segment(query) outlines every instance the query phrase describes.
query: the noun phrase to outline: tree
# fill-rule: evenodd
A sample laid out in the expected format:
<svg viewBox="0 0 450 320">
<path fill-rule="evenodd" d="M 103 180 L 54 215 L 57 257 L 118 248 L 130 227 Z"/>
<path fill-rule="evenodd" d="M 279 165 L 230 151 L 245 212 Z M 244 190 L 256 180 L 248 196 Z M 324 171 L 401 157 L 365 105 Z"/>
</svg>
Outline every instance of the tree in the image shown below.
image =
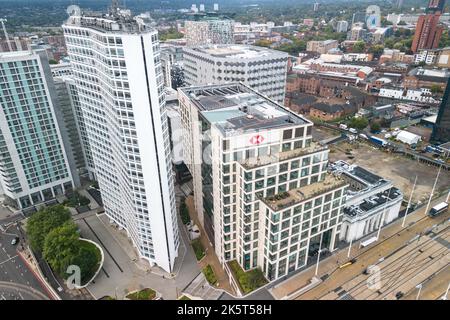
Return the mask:
<svg viewBox="0 0 450 320">
<path fill-rule="evenodd" d="M 254 45 L 256 46 L 267 47 L 271 47 L 269 46 L 273 43 L 269 40 L 263 39 L 256 41 Z"/>
<path fill-rule="evenodd" d="M 188 208 L 185 202 L 185 200 L 184 198 L 181 202 L 180 207 L 180 214 L 182 221 L 183 224 L 188 224 L 191 220 L 189 214 Z"/>
<path fill-rule="evenodd" d="M 373 55 L 378 57 L 379 56 L 382 54 L 384 50 L 384 46 L 380 44 L 376 44 L 378 45 L 374 45 L 369 48 L 369 53 L 372 53 Z"/>
<path fill-rule="evenodd" d="M 352 48 L 352 52 L 359 53 L 360 53 L 364 52 L 365 48 L 365 43 L 362 41 L 358 41 L 355 43 L 354 44 Z"/>
<path fill-rule="evenodd" d="M 367 127 L 368 123 L 368 121 L 366 118 L 362 117 L 353 117 L 349 122 L 349 127 L 350 127 L 361 130 Z"/>
<path fill-rule="evenodd" d="M 55 205 L 57 206 L 48 207 L 37 212 L 30 217 L 27 222 L 27 232 L 29 239 L 31 247 L 38 252 L 42 252 L 44 244 L 45 236 L 49 233 L 54 229 L 61 226 L 66 222 L 72 218 L 69 211 L 61 205 Z"/>
<path fill-rule="evenodd" d="M 58 64 L 58 62 L 56 60 L 52 59 L 51 58 L 48 62 L 50 63 L 48 64 L 55 65 L 53 64 Z"/>
<path fill-rule="evenodd" d="M 75 265 L 80 267 L 81 279 L 82 283 L 85 283 L 91 279 L 95 273 L 97 269 L 97 265 L 99 261 L 97 256 L 94 250 L 97 248 L 93 247 L 86 247 L 82 246 L 84 247 L 79 248 L 78 252 L 73 257 L 70 262 L 71 265 Z"/>
<path fill-rule="evenodd" d="M 373 133 L 379 132 L 381 128 L 381 127 L 380 123 L 376 121 L 372 121 L 370 125 L 370 131 Z"/>
<path fill-rule="evenodd" d="M 69 195 L 67 199 L 64 203 L 66 205 L 72 207 L 86 206 L 89 205 L 90 201 L 89 199 L 84 196 L 80 194 L 76 191 L 73 192 L 73 193 Z"/>
<path fill-rule="evenodd" d="M 174 28 L 169 28 L 171 29 L 160 31 L 159 33 L 159 37 L 161 41 L 165 41 L 171 39 L 179 39 L 184 37 L 184 34 L 179 32 Z"/>
<path fill-rule="evenodd" d="M 441 86 L 437 85 L 438 84 L 433 84 L 430 89 L 433 94 L 437 94 L 442 93 L 442 89 Z"/>
<path fill-rule="evenodd" d="M 61 226 L 56 228 L 49 232 L 45 239 L 43 250 L 43 258 L 49 263 L 53 270 L 63 277 L 69 276 L 66 273 L 67 268 L 76 258 L 79 248 L 77 245 L 79 241 L 79 236 L 76 224 L 72 221 L 68 221 Z"/>
</svg>

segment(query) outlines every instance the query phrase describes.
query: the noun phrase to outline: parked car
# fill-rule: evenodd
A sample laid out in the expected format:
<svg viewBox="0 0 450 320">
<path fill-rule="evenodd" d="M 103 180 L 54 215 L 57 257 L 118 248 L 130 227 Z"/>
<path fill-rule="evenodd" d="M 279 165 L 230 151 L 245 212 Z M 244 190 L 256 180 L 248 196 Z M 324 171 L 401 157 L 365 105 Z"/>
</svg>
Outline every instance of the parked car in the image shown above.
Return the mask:
<svg viewBox="0 0 450 320">
<path fill-rule="evenodd" d="M 16 245 L 19 241 L 19 237 L 16 237 L 12 239 L 11 244 L 12 245 Z"/>
</svg>

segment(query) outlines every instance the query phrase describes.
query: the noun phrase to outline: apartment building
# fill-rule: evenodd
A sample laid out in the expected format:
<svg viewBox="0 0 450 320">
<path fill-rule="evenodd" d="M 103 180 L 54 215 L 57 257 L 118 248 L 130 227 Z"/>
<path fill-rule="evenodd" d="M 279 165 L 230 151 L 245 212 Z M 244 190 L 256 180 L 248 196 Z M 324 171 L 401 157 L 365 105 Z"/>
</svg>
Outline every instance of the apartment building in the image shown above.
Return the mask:
<svg viewBox="0 0 450 320">
<path fill-rule="evenodd" d="M 323 41 L 308 41 L 307 44 L 307 51 L 317 52 L 322 54 L 326 54 L 327 53 L 332 49 L 334 49 L 338 48 L 339 42 L 336 40 L 325 40 Z"/>
<path fill-rule="evenodd" d="M 230 44 L 234 43 L 233 34 L 233 21 L 220 16 L 198 15 L 194 15 L 192 20 L 186 20 L 184 28 L 185 30 L 186 46 L 195 46 L 213 44 Z"/>
<path fill-rule="evenodd" d="M 160 51 L 157 31 L 149 25 L 144 16 L 132 17 L 129 11 L 113 7 L 109 14 L 75 14 L 69 17 L 63 28 L 79 100 L 79 104 L 89 147 L 93 161 L 95 177 L 98 181 L 106 214 L 111 222 L 126 230 L 141 258 L 146 260 L 152 265 L 156 265 L 171 273 L 179 246 L 179 238 L 176 212 L 174 187 L 164 90 L 164 82 L 160 59 Z"/>
<path fill-rule="evenodd" d="M 0 191 L 6 198 L 6 203 L 22 210 L 33 211 L 36 205 L 52 201 L 56 196 L 61 195 L 80 185 L 73 159 L 60 108 L 47 57 L 45 50 L 35 49 L 26 51 L 0 52 Z"/>
<path fill-rule="evenodd" d="M 184 72 L 186 85 L 196 85 L 219 84 L 234 82 L 243 82 L 259 92 L 276 101 L 282 103 L 284 99 L 286 80 L 288 58 L 288 54 L 283 52 L 273 50 L 261 47 L 242 45 L 212 45 L 193 48 L 184 48 Z"/>
</svg>

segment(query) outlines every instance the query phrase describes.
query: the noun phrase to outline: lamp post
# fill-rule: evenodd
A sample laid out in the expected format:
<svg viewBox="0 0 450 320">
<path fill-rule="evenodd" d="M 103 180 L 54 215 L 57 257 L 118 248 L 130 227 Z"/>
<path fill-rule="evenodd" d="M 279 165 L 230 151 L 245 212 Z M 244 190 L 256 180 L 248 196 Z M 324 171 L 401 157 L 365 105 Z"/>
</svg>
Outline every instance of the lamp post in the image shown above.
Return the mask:
<svg viewBox="0 0 450 320">
<path fill-rule="evenodd" d="M 431 192 L 430 195 L 425 212 L 425 215 L 429 214 L 428 213 L 429 207 L 431 203 L 431 202 L 435 189 L 441 170 L 442 166 L 443 165 L 439 166 L 439 169 Z"/>
<path fill-rule="evenodd" d="M 404 227 L 405 223 L 407 217 L 411 202 L 413 194 L 415 189 L 418 176 L 416 175 L 414 183 L 410 196 L 408 203 L 403 220 L 402 224 L 402 228 Z"/>
<path fill-rule="evenodd" d="M 390 194 L 393 186 L 391 184 L 391 187 L 389 189 L 386 201 L 383 209 L 383 213 L 381 217 L 380 224 L 377 234 L 376 241 L 380 240 L 379 239 L 382 227 L 386 212 L 386 210 L 388 203 L 390 200 Z"/>
<path fill-rule="evenodd" d="M 319 247 L 318 256 L 316 266 L 315 273 L 315 277 L 316 275 L 317 277 L 319 264 L 321 251 L 323 237 L 323 233 L 322 231 L 321 235 Z"/>
<path fill-rule="evenodd" d="M 419 300 L 419 298 L 423 284 L 422 286 L 422 283 L 418 285 L 415 287 L 419 289 L 418 293 L 416 297 L 416 300 Z"/>
</svg>

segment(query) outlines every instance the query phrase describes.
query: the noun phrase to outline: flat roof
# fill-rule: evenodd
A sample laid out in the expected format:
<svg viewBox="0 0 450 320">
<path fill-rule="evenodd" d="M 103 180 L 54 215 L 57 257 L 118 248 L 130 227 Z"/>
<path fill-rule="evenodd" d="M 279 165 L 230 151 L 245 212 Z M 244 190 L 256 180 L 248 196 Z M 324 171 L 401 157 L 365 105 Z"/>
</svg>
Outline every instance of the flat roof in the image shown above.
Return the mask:
<svg viewBox="0 0 450 320">
<path fill-rule="evenodd" d="M 403 196 L 399 189 L 392 187 L 376 194 L 363 200 L 363 201 L 358 204 L 349 206 L 344 208 L 343 212 L 347 215 L 353 217 L 366 214 L 368 212 L 376 208 L 380 208 L 390 202 L 394 201 Z"/>
<path fill-rule="evenodd" d="M 388 181 L 381 177 L 361 167 L 356 165 L 351 165 L 343 160 L 339 160 L 330 164 L 330 168 L 332 172 L 340 173 L 344 174 L 353 179 L 367 186 L 368 187 L 372 187 L 386 183 L 388 183 Z"/>
<path fill-rule="evenodd" d="M 244 59 L 250 59 L 261 58 L 275 55 L 281 57 L 287 58 L 288 54 L 286 53 L 262 47 L 253 46 L 247 45 L 208 45 L 192 48 L 185 48 L 189 51 L 193 51 L 209 55 L 213 57 L 221 58 Z"/>
<path fill-rule="evenodd" d="M 264 96 L 247 86 L 241 83 L 233 83 L 229 84 L 189 87 L 179 89 L 187 95 L 196 106 L 203 117 L 213 125 L 220 129 L 226 135 L 232 135 L 244 132 L 265 129 L 272 129 L 304 124 L 313 124 L 309 120 L 288 110 L 283 106 Z"/>
</svg>

